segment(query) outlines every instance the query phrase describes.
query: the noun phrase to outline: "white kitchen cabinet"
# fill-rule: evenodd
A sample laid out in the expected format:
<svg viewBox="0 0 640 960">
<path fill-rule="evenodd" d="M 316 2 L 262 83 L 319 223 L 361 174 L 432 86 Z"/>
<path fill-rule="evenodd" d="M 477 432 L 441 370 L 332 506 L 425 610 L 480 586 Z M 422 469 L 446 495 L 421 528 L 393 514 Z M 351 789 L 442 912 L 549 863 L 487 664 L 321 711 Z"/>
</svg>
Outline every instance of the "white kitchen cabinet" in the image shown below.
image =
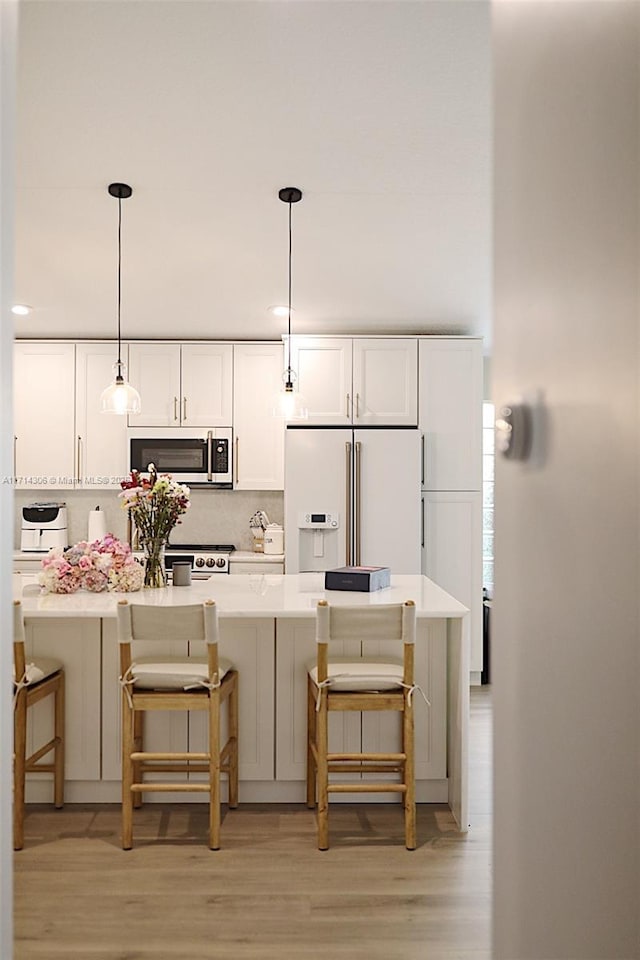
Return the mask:
<svg viewBox="0 0 640 960">
<path fill-rule="evenodd" d="M 117 636 L 117 624 L 115 619 L 103 619 L 102 624 L 102 781 L 121 781 L 121 728 L 122 710 L 121 703 L 122 689 L 119 682 L 119 648 Z M 156 711 L 145 715 L 145 750 L 152 751 L 186 752 L 188 748 L 188 717 L 186 713 L 177 711 Z M 149 643 L 150 650 L 137 655 L 159 652 L 164 656 L 187 656 L 187 644 L 165 642 L 154 647 Z M 166 774 L 149 774 L 146 779 L 167 780 Z M 186 779 L 186 774 L 175 774 L 171 777 L 177 782 Z M 167 793 L 157 797 L 167 803 Z M 136 602 L 133 594 L 130 602 Z M 145 800 L 154 800 L 152 795 Z"/>
<path fill-rule="evenodd" d="M 297 781 L 306 779 L 307 668 L 316 658 L 315 622 L 306 620 L 279 619 L 277 630 L 276 683 L 276 779 Z M 428 706 L 419 691 L 415 691 L 416 780 L 444 780 L 447 774 L 446 719 L 446 629 L 444 620 L 418 624 L 419 637 L 416 644 L 415 678 L 429 702 Z M 329 738 L 332 752 L 380 752 L 397 751 L 400 739 L 399 717 L 391 714 L 345 712 L 333 712 L 329 716 Z M 390 654 L 397 657 L 402 655 L 398 644 L 348 642 L 331 644 L 335 655 L 350 656 Z M 380 779 L 380 774 L 359 776 L 353 773 L 340 779 Z"/>
<path fill-rule="evenodd" d="M 76 446 L 74 433 L 75 399 L 75 345 L 61 342 L 17 342 L 14 349 L 14 475 L 17 487 L 32 487 L 56 489 L 73 488 L 77 474 Z"/>
<path fill-rule="evenodd" d="M 284 486 L 284 421 L 272 413 L 278 392 L 282 387 L 282 378 L 285 360 L 282 343 L 239 343 L 234 346 L 234 360 L 233 421 L 235 446 L 234 457 L 234 489 L 251 490 L 282 490 Z"/>
<path fill-rule="evenodd" d="M 334 338 L 301 336 L 292 338 L 292 366 L 297 375 L 299 388 L 307 403 L 309 424 L 375 426 L 407 425 L 416 426 L 418 417 L 417 404 L 417 338 Z"/>
<path fill-rule="evenodd" d="M 239 780 L 244 781 L 274 781 L 274 671 L 275 625 L 273 620 L 243 618 L 242 620 L 221 619 L 219 650 L 220 657 L 229 659 L 239 672 Z M 204 712 L 189 713 L 189 750 L 194 751 L 205 751 L 207 742 L 207 718 Z M 192 644 L 192 655 L 206 656 L 206 645 Z M 221 743 L 226 741 L 226 707 L 222 710 Z M 202 779 L 203 775 L 192 774 L 191 779 Z"/>
<path fill-rule="evenodd" d="M 482 669 L 482 495 L 480 491 L 460 492 L 425 492 L 423 496 L 423 528 L 422 573 L 437 583 L 445 590 L 469 608 L 471 648 L 470 671 L 478 674 Z"/>
<path fill-rule="evenodd" d="M 183 344 L 156 342 L 144 343 L 130 343 L 130 381 L 140 393 L 142 410 L 139 415 L 128 417 L 129 426 L 141 427 L 201 427 L 230 426 L 232 419 L 233 345 L 229 343 L 204 342 Z"/>
<path fill-rule="evenodd" d="M 100 705 L 101 701 L 100 679 L 101 673 L 101 632 L 99 619 L 62 618 L 43 620 L 26 618 L 25 625 L 27 658 L 52 657 L 62 662 L 65 670 L 65 781 L 100 781 L 101 717 Z M 28 750 L 33 751 L 33 744 L 46 742 L 53 734 L 53 698 L 47 698 L 30 709 L 28 729 L 29 740 Z M 29 774 L 28 780 L 51 779 L 49 774 Z"/>
<path fill-rule="evenodd" d="M 119 488 L 120 482 L 127 475 L 127 417 L 100 413 L 100 398 L 103 391 L 114 379 L 113 365 L 117 359 L 117 345 L 113 343 L 77 343 L 76 348 L 76 366 L 75 427 L 77 474 L 77 486 L 83 489 L 100 489 Z M 128 345 L 122 345 L 121 354 L 124 363 L 128 362 Z"/>
<path fill-rule="evenodd" d="M 433 337 L 419 339 L 419 426 L 423 434 L 423 488 L 430 491 L 459 490 L 477 490 L 481 489 L 482 403 L 482 343 L 481 339 Z"/>
</svg>

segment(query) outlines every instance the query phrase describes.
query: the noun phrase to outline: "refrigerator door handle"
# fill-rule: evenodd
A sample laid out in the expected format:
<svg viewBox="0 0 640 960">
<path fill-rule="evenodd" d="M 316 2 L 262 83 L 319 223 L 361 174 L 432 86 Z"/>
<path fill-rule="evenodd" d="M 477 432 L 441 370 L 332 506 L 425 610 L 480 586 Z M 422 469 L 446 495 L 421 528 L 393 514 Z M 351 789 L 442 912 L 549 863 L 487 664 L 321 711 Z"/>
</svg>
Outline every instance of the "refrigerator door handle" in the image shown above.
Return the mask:
<svg viewBox="0 0 640 960">
<path fill-rule="evenodd" d="M 361 442 L 355 442 L 355 506 L 354 529 L 355 551 L 355 566 L 361 565 L 361 446 Z"/>
<path fill-rule="evenodd" d="M 351 542 L 352 512 L 352 445 L 349 441 L 345 443 L 346 455 L 346 469 L 345 473 L 346 479 L 346 547 L 345 562 L 347 566 L 351 566 L 352 560 Z"/>
</svg>

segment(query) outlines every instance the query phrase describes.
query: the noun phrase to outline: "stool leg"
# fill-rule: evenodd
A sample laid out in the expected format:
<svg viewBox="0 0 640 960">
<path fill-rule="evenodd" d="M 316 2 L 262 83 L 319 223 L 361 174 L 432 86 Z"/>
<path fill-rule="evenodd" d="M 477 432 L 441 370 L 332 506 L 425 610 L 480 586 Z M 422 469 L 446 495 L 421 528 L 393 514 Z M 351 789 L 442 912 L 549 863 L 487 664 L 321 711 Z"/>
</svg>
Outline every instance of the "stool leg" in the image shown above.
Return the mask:
<svg viewBox="0 0 640 960">
<path fill-rule="evenodd" d="M 62 808 L 64 803 L 64 775 L 65 753 L 65 675 L 62 671 L 54 695 L 54 735 L 55 739 L 54 756 L 54 804 L 57 809 Z"/>
<path fill-rule="evenodd" d="M 405 818 L 405 845 L 408 850 L 414 850 L 417 844 L 416 833 L 415 773 L 414 748 L 414 725 L 413 706 L 409 701 L 409 694 L 405 690 L 405 702 L 403 716 L 403 749 L 406 759 L 404 765 L 404 779 L 406 790 L 404 796 Z"/>
<path fill-rule="evenodd" d="M 228 721 L 229 737 L 234 739 L 229 758 L 228 789 L 228 806 L 235 809 L 238 805 L 238 746 L 239 742 L 238 735 L 239 730 L 238 715 L 238 676 L 236 672 L 228 698 Z"/>
<path fill-rule="evenodd" d="M 133 737 L 134 711 L 129 705 L 125 690 L 122 694 L 122 848 L 128 850 L 132 848 L 133 818 L 133 798 L 131 787 L 133 780 L 133 763 L 131 759 L 134 744 Z"/>
<path fill-rule="evenodd" d="M 13 812 L 13 836 L 14 850 L 22 850 L 24 842 L 25 787 L 26 735 L 27 707 L 27 693 L 23 688 L 18 694 L 14 714 L 14 789 Z"/>
<path fill-rule="evenodd" d="M 133 711 L 133 750 L 136 752 L 142 752 L 144 739 L 144 711 Z M 142 782 L 142 761 L 135 761 L 132 766 L 132 782 L 138 783 Z M 141 791 L 133 792 L 133 805 L 134 809 L 138 809 L 142 806 L 143 800 L 143 794 Z"/>
<path fill-rule="evenodd" d="M 316 774 L 314 757 L 311 745 L 316 742 L 316 719 L 315 686 L 312 682 L 311 678 L 308 674 L 307 679 L 307 749 L 306 772 L 306 803 L 308 808 L 313 809 L 316 804 Z"/>
<path fill-rule="evenodd" d="M 220 698 L 219 689 L 210 690 L 209 715 L 209 767 L 210 789 L 209 818 L 209 845 L 211 850 L 218 850 L 220 846 L 220 754 L 219 743 L 220 711 Z"/>
<path fill-rule="evenodd" d="M 316 716 L 317 744 L 317 758 L 318 808 L 317 812 L 318 822 L 318 849 L 327 850 L 329 846 L 328 803 L 328 724 L 327 691 L 325 687 L 320 693 L 320 708 Z"/>
</svg>

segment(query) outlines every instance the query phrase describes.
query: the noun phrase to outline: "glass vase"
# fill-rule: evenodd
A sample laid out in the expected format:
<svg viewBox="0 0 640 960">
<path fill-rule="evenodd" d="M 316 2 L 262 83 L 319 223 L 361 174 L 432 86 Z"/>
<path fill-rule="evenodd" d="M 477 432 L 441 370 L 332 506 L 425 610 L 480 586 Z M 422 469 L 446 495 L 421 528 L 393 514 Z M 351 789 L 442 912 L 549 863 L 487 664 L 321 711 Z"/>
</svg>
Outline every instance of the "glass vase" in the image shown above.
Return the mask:
<svg viewBox="0 0 640 960">
<path fill-rule="evenodd" d="M 167 578 L 165 564 L 165 554 L 166 538 L 152 538 L 144 541 L 142 545 L 145 557 L 144 574 L 144 588 L 160 588 L 167 586 Z"/>
</svg>

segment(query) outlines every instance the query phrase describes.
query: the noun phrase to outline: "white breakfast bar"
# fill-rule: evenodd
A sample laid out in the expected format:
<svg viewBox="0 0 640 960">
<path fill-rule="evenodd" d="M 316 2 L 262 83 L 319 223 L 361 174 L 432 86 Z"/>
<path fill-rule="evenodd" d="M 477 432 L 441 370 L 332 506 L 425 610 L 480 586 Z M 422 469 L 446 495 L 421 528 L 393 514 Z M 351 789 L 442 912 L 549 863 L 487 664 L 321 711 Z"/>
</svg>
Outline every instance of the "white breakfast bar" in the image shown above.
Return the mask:
<svg viewBox="0 0 640 960">
<path fill-rule="evenodd" d="M 323 590 L 323 574 L 219 576 L 184 587 L 169 587 L 129 594 L 79 592 L 69 595 L 41 594 L 34 576 L 14 574 L 14 598 L 23 601 L 29 656 L 53 656 L 64 662 L 67 678 L 65 796 L 67 802 L 118 802 L 120 798 L 120 694 L 115 609 L 119 600 L 163 607 L 215 599 L 221 622 L 221 655 L 231 659 L 239 672 L 240 727 L 239 740 L 240 802 L 303 802 L 305 797 L 306 721 L 306 664 L 315 657 L 315 612 L 318 599 L 327 599 L 330 603 L 374 605 L 414 600 L 417 608 L 416 679 L 426 697 L 415 694 L 416 740 L 416 785 L 418 802 L 447 802 L 461 831 L 468 828 L 467 752 L 469 697 L 469 645 L 467 608 L 424 576 L 392 576 L 390 587 L 369 594 Z M 330 735 L 335 750 L 383 752 L 397 748 L 398 717 L 388 714 L 336 713 Z M 204 745 L 203 713 L 187 715 L 169 713 L 152 715 L 146 734 L 148 749 L 203 750 Z M 33 775 L 28 786 L 28 801 L 50 800 L 51 788 L 47 775 Z M 32 728 L 40 738 L 51 722 L 47 702 L 35 705 Z M 381 794 L 359 794 L 358 801 L 381 802 Z M 398 653 L 380 643 L 375 651 L 367 643 L 367 653 Z M 345 649 L 343 654 L 360 655 L 360 644 Z M 173 654 L 186 653 L 176 645 Z M 175 797 L 185 802 L 185 793 Z"/>
</svg>

